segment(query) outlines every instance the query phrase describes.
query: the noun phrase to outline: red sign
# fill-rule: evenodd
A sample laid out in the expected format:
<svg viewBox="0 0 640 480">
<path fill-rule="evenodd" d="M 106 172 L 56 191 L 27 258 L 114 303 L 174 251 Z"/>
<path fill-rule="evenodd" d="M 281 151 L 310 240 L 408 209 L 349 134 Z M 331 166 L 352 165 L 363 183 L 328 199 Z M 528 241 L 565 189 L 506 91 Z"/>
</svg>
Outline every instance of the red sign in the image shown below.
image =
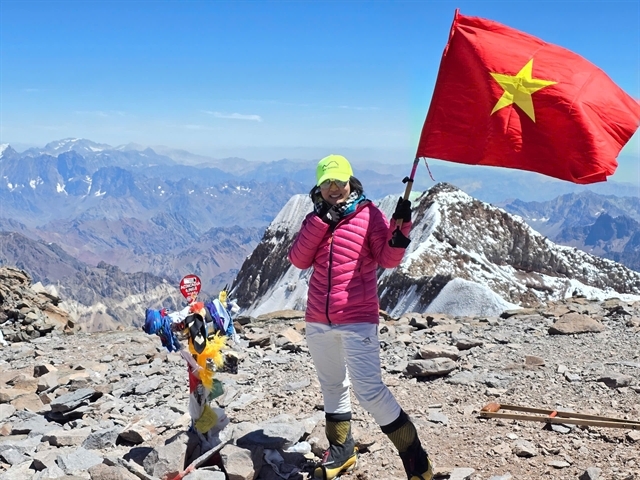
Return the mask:
<svg viewBox="0 0 640 480">
<path fill-rule="evenodd" d="M 180 290 L 183 295 L 190 303 L 194 302 L 199 293 L 201 289 L 201 282 L 199 277 L 193 274 L 189 274 L 182 278 L 180 282 Z"/>
</svg>

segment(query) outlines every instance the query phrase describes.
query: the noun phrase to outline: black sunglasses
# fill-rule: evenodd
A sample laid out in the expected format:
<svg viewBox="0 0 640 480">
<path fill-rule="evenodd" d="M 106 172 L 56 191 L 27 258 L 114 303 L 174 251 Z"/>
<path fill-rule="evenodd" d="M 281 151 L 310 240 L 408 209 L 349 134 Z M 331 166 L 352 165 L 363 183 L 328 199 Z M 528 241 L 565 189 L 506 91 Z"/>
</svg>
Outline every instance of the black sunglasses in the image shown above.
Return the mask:
<svg viewBox="0 0 640 480">
<path fill-rule="evenodd" d="M 350 182 L 334 179 L 327 179 L 319 185 L 321 189 L 326 190 L 330 188 L 331 184 L 331 183 L 335 183 L 338 188 L 343 188 Z"/>
</svg>

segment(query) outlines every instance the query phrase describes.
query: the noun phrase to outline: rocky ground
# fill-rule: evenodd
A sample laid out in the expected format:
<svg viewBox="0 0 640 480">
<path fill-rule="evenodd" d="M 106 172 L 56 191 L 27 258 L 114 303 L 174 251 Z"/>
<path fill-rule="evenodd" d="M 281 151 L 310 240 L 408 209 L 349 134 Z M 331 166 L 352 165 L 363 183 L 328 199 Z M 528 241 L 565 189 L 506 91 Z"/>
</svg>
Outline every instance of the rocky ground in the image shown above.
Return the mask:
<svg viewBox="0 0 640 480">
<path fill-rule="evenodd" d="M 536 309 L 506 312 L 500 317 L 453 318 L 426 314 L 410 314 L 398 319 L 381 316 L 380 335 L 384 379 L 416 424 L 441 478 L 454 480 L 561 479 L 640 479 L 640 430 L 579 425 L 548 425 L 538 422 L 480 417 L 479 410 L 490 402 L 596 415 L 640 422 L 640 305 L 614 300 L 596 302 L 575 298 Z M 64 333 L 57 328 L 42 336 L 0 345 L 0 480 L 16 480 L 32 478 L 137 479 L 172 478 L 202 452 L 193 451 L 193 436 L 189 434 L 188 391 L 185 362 L 177 354 L 164 351 L 158 338 L 135 330 L 104 333 Z M 240 341 L 229 350 L 239 359 L 237 372 L 217 372 L 216 377 L 224 383 L 225 393 L 213 402 L 224 409 L 231 422 L 221 435 L 220 452 L 183 478 L 188 479 L 308 479 L 305 469 L 326 447 L 320 390 L 306 346 L 301 312 L 287 311 L 252 319 L 237 318 Z M 354 434 L 361 448 L 358 470 L 347 478 L 357 480 L 404 479 L 401 464 L 390 442 L 354 398 Z M 18 323 L 19 313 L 4 321 Z"/>
</svg>

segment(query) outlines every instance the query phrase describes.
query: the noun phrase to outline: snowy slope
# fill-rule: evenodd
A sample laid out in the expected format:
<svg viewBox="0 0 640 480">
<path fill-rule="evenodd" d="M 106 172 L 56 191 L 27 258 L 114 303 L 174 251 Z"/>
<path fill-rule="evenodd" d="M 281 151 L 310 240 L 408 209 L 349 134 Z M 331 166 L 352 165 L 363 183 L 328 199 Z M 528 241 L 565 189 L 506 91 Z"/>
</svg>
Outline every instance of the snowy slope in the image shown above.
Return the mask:
<svg viewBox="0 0 640 480">
<path fill-rule="evenodd" d="M 456 315 L 496 315 L 507 309 L 519 306 L 530 306 L 575 295 L 601 299 L 615 296 L 627 300 L 640 300 L 640 274 L 612 261 L 593 256 L 572 248 L 557 245 L 530 228 L 521 218 L 473 198 L 451 185 L 438 184 L 422 195 L 414 204 L 414 224 L 410 236 L 412 240 L 401 266 L 381 272 L 378 287 L 382 308 L 397 317 L 407 311 L 448 313 Z M 310 271 L 303 272 L 290 265 L 286 258 L 286 253 L 304 217 L 311 209 L 311 203 L 307 196 L 299 195 L 291 199 L 267 229 L 261 243 L 245 262 L 234 282 L 234 292 L 246 314 L 256 315 L 282 309 L 304 309 Z M 378 205 L 389 216 L 396 204 L 398 197 L 385 197 Z"/>
</svg>

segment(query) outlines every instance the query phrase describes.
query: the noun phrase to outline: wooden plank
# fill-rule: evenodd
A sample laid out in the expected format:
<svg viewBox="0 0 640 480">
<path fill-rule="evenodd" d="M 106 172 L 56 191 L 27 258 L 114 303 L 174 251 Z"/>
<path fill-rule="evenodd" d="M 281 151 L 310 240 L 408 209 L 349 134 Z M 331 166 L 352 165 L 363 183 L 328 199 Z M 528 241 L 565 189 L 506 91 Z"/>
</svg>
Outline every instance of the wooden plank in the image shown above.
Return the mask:
<svg viewBox="0 0 640 480">
<path fill-rule="evenodd" d="M 481 410 L 481 415 L 485 413 L 496 413 L 502 410 L 521 411 L 521 412 L 541 414 L 555 417 L 568 418 L 576 418 L 588 420 L 615 422 L 622 422 L 626 424 L 631 424 L 640 425 L 640 421 L 626 420 L 617 418 L 605 417 L 593 415 L 582 414 L 555 410 L 541 409 L 502 404 L 489 404 Z M 495 405 L 499 405 L 500 409 L 496 409 Z"/>
<path fill-rule="evenodd" d="M 484 412 L 480 411 L 480 416 L 487 418 L 497 418 L 518 420 L 527 421 L 533 421 L 556 424 L 569 424 L 610 428 L 622 428 L 627 429 L 640 430 L 640 423 L 636 422 L 630 422 L 616 419 L 616 421 L 573 418 L 563 417 L 556 417 L 528 415 L 524 415 L 496 412 Z"/>
<path fill-rule="evenodd" d="M 640 425 L 640 421 L 627 420 L 609 417 L 604 417 L 596 415 L 581 414 L 579 413 L 554 410 L 548 410 L 525 407 L 521 407 L 509 405 L 501 405 L 502 410 L 506 410 L 521 411 L 531 413 L 537 413 L 550 415 L 554 412 L 556 417 L 571 418 L 577 418 L 589 420 L 595 420 L 600 421 L 604 420 L 612 422 L 622 422 Z"/>
</svg>

